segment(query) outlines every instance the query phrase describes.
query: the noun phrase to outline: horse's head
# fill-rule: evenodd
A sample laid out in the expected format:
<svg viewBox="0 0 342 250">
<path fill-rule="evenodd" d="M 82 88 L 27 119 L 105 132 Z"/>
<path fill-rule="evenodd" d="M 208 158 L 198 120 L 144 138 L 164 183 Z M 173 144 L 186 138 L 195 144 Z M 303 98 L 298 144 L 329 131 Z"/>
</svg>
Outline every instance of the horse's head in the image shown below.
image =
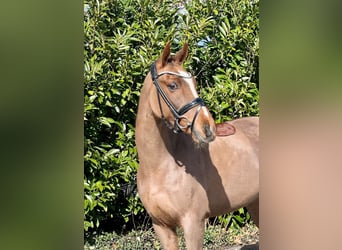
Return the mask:
<svg viewBox="0 0 342 250">
<path fill-rule="evenodd" d="M 183 48 L 174 55 L 170 55 L 170 43 L 168 43 L 157 61 L 152 64 L 151 69 L 151 77 L 157 94 L 151 96 L 150 100 L 152 109 L 155 115 L 164 120 L 166 125 L 176 133 L 181 132 L 190 134 L 195 142 L 201 144 L 210 142 L 214 140 L 216 135 L 216 129 L 214 121 L 203 101 L 198 95 L 196 88 L 196 82 L 190 73 L 186 72 L 182 65 L 187 56 L 188 50 L 187 44 L 184 44 Z"/>
</svg>

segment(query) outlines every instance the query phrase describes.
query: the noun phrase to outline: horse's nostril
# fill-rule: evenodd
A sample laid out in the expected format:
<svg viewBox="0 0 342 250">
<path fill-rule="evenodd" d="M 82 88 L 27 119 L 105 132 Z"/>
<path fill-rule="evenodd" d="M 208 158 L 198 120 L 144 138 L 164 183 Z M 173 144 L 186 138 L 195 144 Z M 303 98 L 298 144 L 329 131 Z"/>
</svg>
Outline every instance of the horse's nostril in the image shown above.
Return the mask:
<svg viewBox="0 0 342 250">
<path fill-rule="evenodd" d="M 205 124 L 204 127 L 204 129 L 206 137 L 211 137 L 213 134 L 211 130 L 209 125 L 207 124 Z"/>
</svg>

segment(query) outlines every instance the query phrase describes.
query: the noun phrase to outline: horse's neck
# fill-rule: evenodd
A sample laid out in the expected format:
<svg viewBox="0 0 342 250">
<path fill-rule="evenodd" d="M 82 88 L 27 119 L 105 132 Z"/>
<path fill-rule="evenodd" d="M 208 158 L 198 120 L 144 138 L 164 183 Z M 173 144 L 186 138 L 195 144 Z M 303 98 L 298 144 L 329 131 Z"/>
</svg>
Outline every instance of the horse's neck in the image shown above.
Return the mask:
<svg viewBox="0 0 342 250">
<path fill-rule="evenodd" d="M 149 94 L 157 94 L 151 90 L 155 87 L 152 85 L 145 84 L 141 92 L 137 116 L 136 123 L 136 142 L 138 150 L 140 163 L 148 162 L 148 164 L 140 164 L 146 167 L 155 167 L 154 164 L 158 165 L 158 167 L 164 167 L 160 163 L 161 159 L 167 160 L 168 159 L 174 163 L 177 158 L 181 157 L 187 149 L 194 146 L 191 137 L 185 134 L 175 134 L 168 128 L 164 122 L 154 114 L 150 105 L 149 98 Z"/>
<path fill-rule="evenodd" d="M 151 154 L 155 155 L 166 149 L 164 141 L 161 135 L 164 131 L 162 121 L 156 119 L 150 106 L 148 95 L 150 94 L 150 86 L 144 85 L 141 94 L 139 102 L 138 111 L 136 121 L 136 141 L 139 153 L 139 158 L 148 157 L 153 157 Z"/>
</svg>

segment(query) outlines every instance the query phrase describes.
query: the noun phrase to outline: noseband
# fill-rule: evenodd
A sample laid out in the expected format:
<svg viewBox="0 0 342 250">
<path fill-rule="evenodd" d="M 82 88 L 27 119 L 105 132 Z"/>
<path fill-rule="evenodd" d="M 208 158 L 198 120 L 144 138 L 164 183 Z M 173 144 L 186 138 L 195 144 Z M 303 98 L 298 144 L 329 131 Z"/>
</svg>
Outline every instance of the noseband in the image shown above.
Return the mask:
<svg viewBox="0 0 342 250">
<path fill-rule="evenodd" d="M 151 66 L 151 70 L 150 68 L 153 83 L 156 87 L 158 96 L 158 100 L 162 118 L 168 128 L 173 130 L 174 133 L 178 133 L 183 131 L 183 129 L 191 128 L 191 131 L 193 131 L 193 126 L 201 108 L 205 106 L 204 102 L 200 97 L 196 98 L 192 101 L 186 104 L 178 110 L 175 107 L 169 99 L 166 94 L 161 87 L 158 81 L 159 77 L 165 74 L 174 75 L 183 78 L 192 78 L 192 76 L 189 72 L 188 75 L 181 74 L 169 71 L 165 71 L 158 74 L 156 68 L 156 61 Z M 174 117 L 174 122 L 173 127 L 165 117 L 163 113 L 161 104 L 160 100 L 160 96 L 161 96 L 172 113 Z M 184 114 L 198 105 L 198 107 L 191 123 Z M 186 126 L 181 126 L 180 123 L 181 120 L 186 120 L 187 122 Z"/>
</svg>

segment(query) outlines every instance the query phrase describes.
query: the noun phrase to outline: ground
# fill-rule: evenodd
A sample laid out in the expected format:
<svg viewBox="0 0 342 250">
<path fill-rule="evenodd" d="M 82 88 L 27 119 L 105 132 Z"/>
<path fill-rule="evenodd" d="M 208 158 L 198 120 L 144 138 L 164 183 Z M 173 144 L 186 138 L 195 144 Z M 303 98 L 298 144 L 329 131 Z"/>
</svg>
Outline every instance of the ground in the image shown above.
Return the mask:
<svg viewBox="0 0 342 250">
<path fill-rule="evenodd" d="M 258 228 L 251 223 L 241 228 L 230 229 L 226 230 L 219 226 L 207 226 L 204 238 L 204 250 L 208 250 L 212 249 L 219 250 L 258 250 L 259 232 Z M 160 250 L 161 248 L 159 241 L 154 233 L 152 228 L 148 228 L 150 229 L 133 231 L 125 235 L 118 235 L 114 233 L 110 233 L 99 235 L 94 235 L 93 242 L 86 242 L 84 246 L 84 250 L 117 250 L 121 249 L 126 250 L 133 250 L 148 249 Z M 181 249 L 185 249 L 184 240 L 180 231 L 180 243 Z"/>
</svg>

